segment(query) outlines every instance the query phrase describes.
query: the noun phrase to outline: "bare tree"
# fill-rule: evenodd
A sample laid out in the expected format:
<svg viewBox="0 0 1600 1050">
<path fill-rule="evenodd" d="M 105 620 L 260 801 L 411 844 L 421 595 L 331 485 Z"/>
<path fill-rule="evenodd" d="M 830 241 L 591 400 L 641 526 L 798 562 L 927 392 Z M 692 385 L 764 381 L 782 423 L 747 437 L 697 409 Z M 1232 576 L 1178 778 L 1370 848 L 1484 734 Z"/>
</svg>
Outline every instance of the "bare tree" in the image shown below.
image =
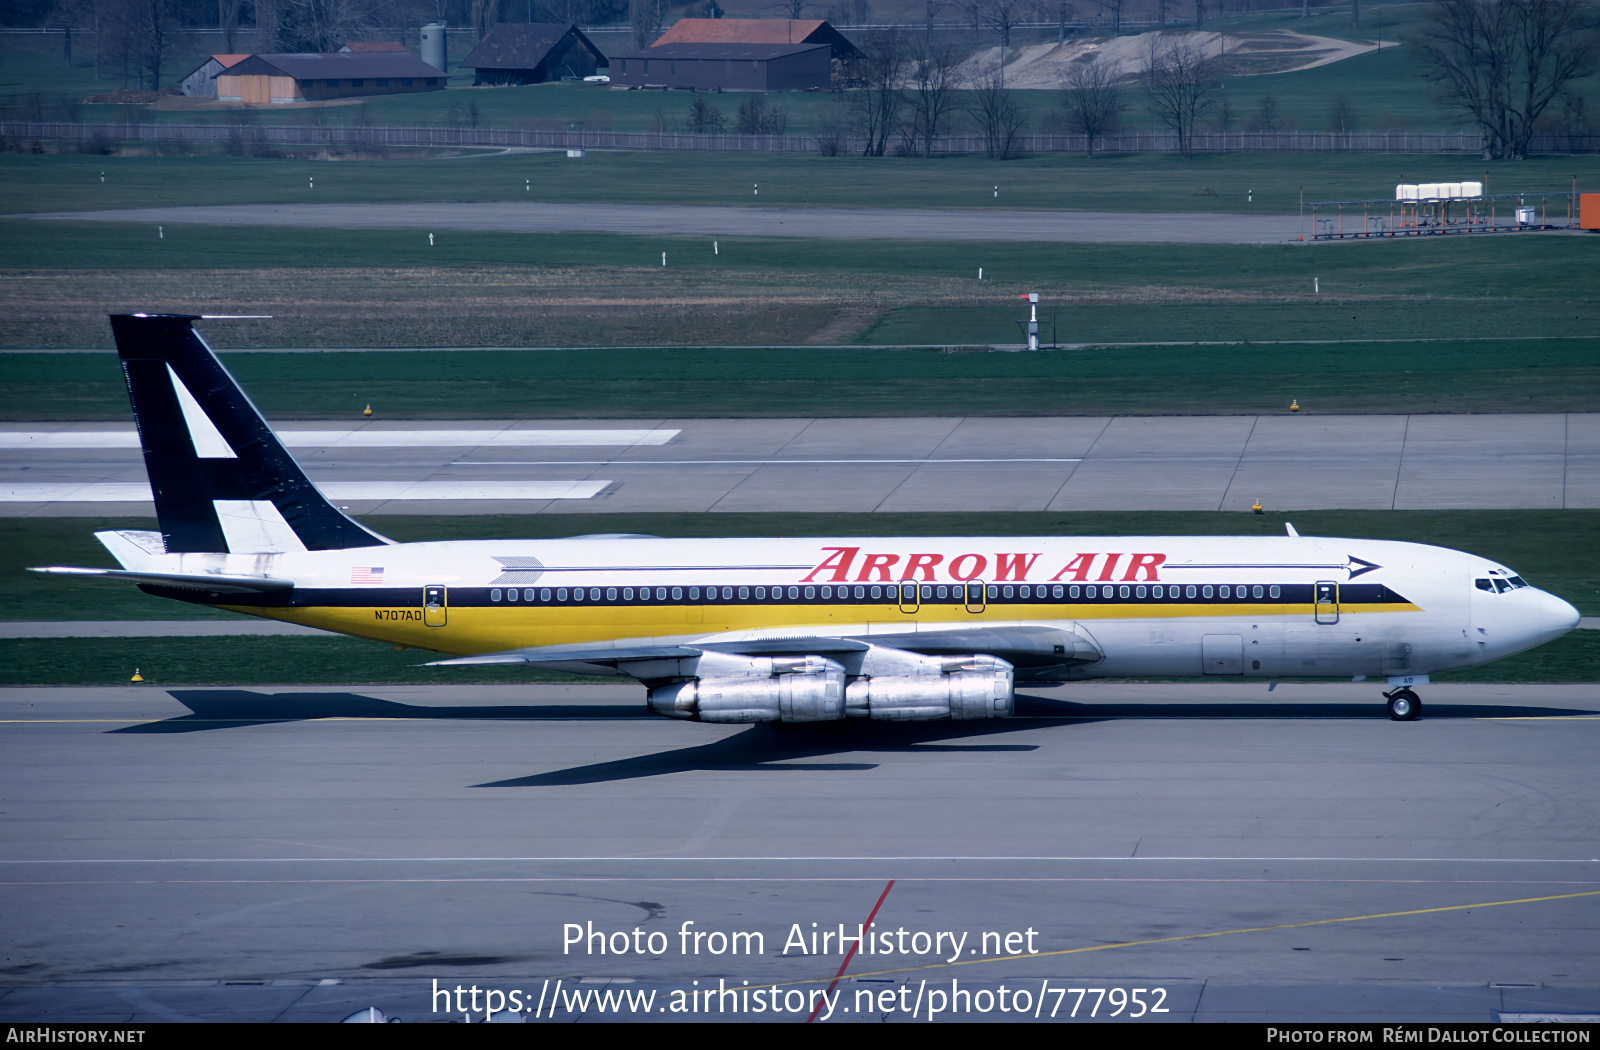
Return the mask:
<svg viewBox="0 0 1600 1050">
<path fill-rule="evenodd" d="M 1195 28 L 1198 30 L 1204 28 L 1206 8 L 1205 0 L 1194 0 L 1195 18 Z"/>
<path fill-rule="evenodd" d="M 1094 0 L 1097 6 L 1111 18 L 1112 22 L 1113 35 L 1120 35 L 1123 9 L 1127 0 Z"/>
<path fill-rule="evenodd" d="M 1073 63 L 1062 78 L 1063 91 L 1062 108 L 1069 129 L 1086 137 L 1086 157 L 1092 157 L 1096 139 L 1115 129 L 1125 105 L 1118 72 L 1109 64 L 1091 59 L 1087 62 Z"/>
<path fill-rule="evenodd" d="M 900 88 L 908 57 L 908 49 L 905 39 L 897 32 L 892 31 L 875 34 L 860 45 L 862 56 L 855 65 L 864 86 L 851 93 L 856 124 L 864 135 L 863 156 L 884 156 L 890 136 L 898 127 L 905 100 Z"/>
<path fill-rule="evenodd" d="M 1211 115 L 1218 107 L 1219 86 L 1214 62 L 1197 46 L 1191 43 L 1166 41 L 1153 50 L 1146 76 L 1148 102 L 1153 115 L 1176 135 L 1180 151 L 1185 158 L 1193 155 L 1193 133 L 1201 120 Z"/>
<path fill-rule="evenodd" d="M 1537 121 L 1566 85 L 1589 75 L 1595 68 L 1596 44 L 1592 15 L 1576 0 L 1443 0 L 1431 9 L 1426 29 L 1408 44 L 1425 62 L 1425 76 L 1439 86 L 1443 103 L 1470 115 L 1482 131 L 1484 159 L 1524 159 Z"/>
<path fill-rule="evenodd" d="M 95 16 L 99 24 L 101 46 L 107 50 L 108 55 L 123 64 L 125 77 L 130 70 L 137 75 L 140 86 L 152 90 L 159 90 L 163 68 L 172 51 L 178 30 L 178 12 L 176 0 L 108 0 L 96 6 Z"/>
<path fill-rule="evenodd" d="M 771 7 L 792 20 L 801 19 L 806 8 L 813 6 L 810 0 L 777 0 Z"/>
<path fill-rule="evenodd" d="M 1014 148 L 1015 140 L 1028 120 L 1028 113 L 1012 92 L 1006 92 L 1000 72 L 996 71 L 981 78 L 969 93 L 968 111 L 984 137 L 987 155 L 997 159 L 1009 159 Z"/>
<path fill-rule="evenodd" d="M 224 53 L 235 53 L 235 39 L 238 28 L 240 15 L 244 0 L 217 0 L 219 26 L 222 30 L 224 35 Z"/>
<path fill-rule="evenodd" d="M 668 0 L 629 0 L 629 16 L 632 41 L 634 48 L 641 50 L 649 46 L 660 36 L 668 11 Z"/>
<path fill-rule="evenodd" d="M 257 5 L 258 22 L 265 22 L 275 46 L 285 52 L 331 52 L 372 25 L 375 7 L 382 0 L 274 0 Z"/>
<path fill-rule="evenodd" d="M 1000 34 L 1001 47 L 1010 47 L 1010 32 L 1025 20 L 1029 12 L 1028 0 L 966 0 L 966 5 L 974 25 L 990 28 Z"/>
<path fill-rule="evenodd" d="M 1047 7 L 1041 7 L 1041 13 L 1053 9 L 1057 15 L 1058 27 L 1058 43 L 1064 43 L 1066 39 L 1067 22 L 1077 13 L 1071 0 L 1054 0 Z M 1166 0 L 1159 0 L 1164 4 Z"/>
<path fill-rule="evenodd" d="M 957 92 L 964 82 L 961 73 L 961 53 L 952 43 L 928 44 L 920 55 L 911 60 L 906 78 L 908 100 L 912 113 L 911 134 L 913 141 L 920 144 L 923 156 L 931 156 L 933 140 L 946 131 L 957 107 Z"/>
<path fill-rule="evenodd" d="M 500 0 L 471 0 L 470 16 L 476 40 L 481 41 L 500 20 Z"/>
<path fill-rule="evenodd" d="M 724 119 L 720 111 L 708 101 L 708 97 L 704 94 L 696 93 L 684 122 L 685 130 L 691 133 L 702 134 L 721 134 L 725 129 Z"/>
</svg>

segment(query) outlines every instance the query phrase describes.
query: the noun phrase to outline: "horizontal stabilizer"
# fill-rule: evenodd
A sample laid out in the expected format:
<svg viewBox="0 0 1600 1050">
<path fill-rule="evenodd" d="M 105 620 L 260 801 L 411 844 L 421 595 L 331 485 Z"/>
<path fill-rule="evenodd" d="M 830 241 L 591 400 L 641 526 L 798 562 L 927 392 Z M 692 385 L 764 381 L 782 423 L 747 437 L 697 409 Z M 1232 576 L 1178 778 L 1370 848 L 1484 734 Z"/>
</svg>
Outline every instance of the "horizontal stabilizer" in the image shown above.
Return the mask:
<svg viewBox="0 0 1600 1050">
<path fill-rule="evenodd" d="M 259 593 L 292 589 L 295 584 L 292 580 L 204 573 L 162 573 L 52 566 L 29 568 L 30 572 L 94 581 L 141 584 L 218 593 Z"/>
</svg>

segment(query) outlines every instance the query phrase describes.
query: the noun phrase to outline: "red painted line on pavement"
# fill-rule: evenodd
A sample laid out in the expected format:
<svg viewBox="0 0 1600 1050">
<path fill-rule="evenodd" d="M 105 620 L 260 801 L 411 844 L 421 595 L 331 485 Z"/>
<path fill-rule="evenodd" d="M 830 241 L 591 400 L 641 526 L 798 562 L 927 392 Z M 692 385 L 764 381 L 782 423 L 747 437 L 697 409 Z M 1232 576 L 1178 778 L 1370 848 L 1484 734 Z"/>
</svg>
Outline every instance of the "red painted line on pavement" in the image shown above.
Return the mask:
<svg viewBox="0 0 1600 1050">
<path fill-rule="evenodd" d="M 832 981 L 806 1021 L 807 1024 L 813 1023 L 824 1004 L 839 982 L 859 946 L 860 938 L 856 938 Z M 876 915 L 896 881 L 891 879 L 885 887 L 869 915 L 863 930 L 863 936 L 871 927 Z"/>
</svg>

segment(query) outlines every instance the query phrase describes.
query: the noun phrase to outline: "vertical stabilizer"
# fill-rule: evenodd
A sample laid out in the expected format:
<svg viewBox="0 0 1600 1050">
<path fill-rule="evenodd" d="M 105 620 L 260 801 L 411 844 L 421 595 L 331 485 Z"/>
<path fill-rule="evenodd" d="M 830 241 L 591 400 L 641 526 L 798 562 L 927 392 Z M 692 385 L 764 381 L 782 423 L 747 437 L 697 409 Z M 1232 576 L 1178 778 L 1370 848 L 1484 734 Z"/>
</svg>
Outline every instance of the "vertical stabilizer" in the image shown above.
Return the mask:
<svg viewBox="0 0 1600 1050">
<path fill-rule="evenodd" d="M 193 315 L 112 315 L 111 322 L 128 389 L 166 551 L 170 553 L 209 552 L 256 553 L 268 551 L 345 549 L 389 543 L 336 509 L 310 481 L 227 370 L 192 327 Z"/>
</svg>

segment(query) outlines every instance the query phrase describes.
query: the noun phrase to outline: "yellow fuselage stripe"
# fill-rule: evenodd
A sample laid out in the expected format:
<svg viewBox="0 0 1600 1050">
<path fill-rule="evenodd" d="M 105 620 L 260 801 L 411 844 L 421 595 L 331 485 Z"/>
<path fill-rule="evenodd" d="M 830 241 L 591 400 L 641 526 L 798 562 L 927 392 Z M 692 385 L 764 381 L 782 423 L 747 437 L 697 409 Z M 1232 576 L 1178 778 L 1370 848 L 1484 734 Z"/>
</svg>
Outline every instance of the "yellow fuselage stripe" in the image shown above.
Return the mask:
<svg viewBox="0 0 1600 1050">
<path fill-rule="evenodd" d="M 917 623 L 970 623 L 977 626 L 1018 621 L 1138 621 L 1204 618 L 1313 622 L 1313 605 L 1255 604 L 1018 604 L 991 606 L 976 614 L 959 604 L 923 605 L 915 612 L 902 612 L 897 605 L 783 604 L 617 605 L 506 605 L 448 607 L 443 626 L 427 626 L 417 608 L 318 606 L 266 609 L 259 607 L 222 606 L 240 612 L 401 645 L 459 655 L 473 655 L 534 646 L 599 643 L 621 639 L 707 635 L 739 631 L 812 629 L 823 635 L 864 624 L 913 627 Z M 1339 614 L 1422 612 L 1412 603 L 1341 604 Z M 391 618 L 401 611 L 414 618 Z"/>
</svg>

